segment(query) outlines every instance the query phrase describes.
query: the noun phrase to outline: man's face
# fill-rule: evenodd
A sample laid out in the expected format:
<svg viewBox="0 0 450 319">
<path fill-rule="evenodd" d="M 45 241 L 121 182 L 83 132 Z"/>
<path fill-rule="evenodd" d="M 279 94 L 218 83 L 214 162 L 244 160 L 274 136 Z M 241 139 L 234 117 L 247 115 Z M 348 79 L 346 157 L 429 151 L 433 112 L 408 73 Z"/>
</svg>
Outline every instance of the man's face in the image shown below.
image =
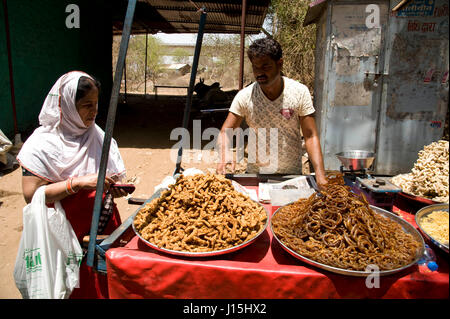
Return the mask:
<svg viewBox="0 0 450 319">
<path fill-rule="evenodd" d="M 269 56 L 263 56 L 259 57 L 253 57 L 251 60 L 253 72 L 256 80 L 262 87 L 267 87 L 272 85 L 275 81 L 281 74 L 282 63 L 282 59 L 275 61 Z"/>
</svg>

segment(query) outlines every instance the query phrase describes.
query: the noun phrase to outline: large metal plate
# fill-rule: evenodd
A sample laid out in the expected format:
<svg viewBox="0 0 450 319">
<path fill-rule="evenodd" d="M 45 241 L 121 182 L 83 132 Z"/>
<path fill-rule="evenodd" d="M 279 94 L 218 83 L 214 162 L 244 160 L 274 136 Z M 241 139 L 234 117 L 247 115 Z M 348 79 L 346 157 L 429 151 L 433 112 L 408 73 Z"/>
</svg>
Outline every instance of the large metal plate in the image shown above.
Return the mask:
<svg viewBox="0 0 450 319">
<path fill-rule="evenodd" d="M 439 202 L 426 198 L 409 193 L 402 190 L 402 191 L 398 193 L 400 196 L 407 199 L 417 203 L 422 203 L 430 205 L 435 204 L 439 204 Z M 401 188 L 401 186 L 396 184 L 392 182 L 392 177 L 391 179 L 390 177 L 389 182 L 398 187 Z"/>
<path fill-rule="evenodd" d="M 424 252 L 424 246 L 425 246 L 423 238 L 419 232 L 409 223 L 396 215 L 380 208 L 370 205 L 370 208 L 380 215 L 388 218 L 399 224 L 405 232 L 411 234 L 422 246 L 417 250 L 415 259 L 409 264 L 397 269 L 389 270 L 382 270 L 378 273 L 382 276 L 394 274 L 410 267 L 416 263 L 422 256 Z M 270 223 L 270 228 L 275 239 L 286 251 L 296 258 L 308 264 L 331 272 L 349 276 L 366 277 L 371 274 L 373 274 L 373 272 L 358 271 L 339 268 L 324 264 L 305 257 L 285 245 L 275 234 L 272 227 L 272 223 Z M 278 209 L 272 216 L 272 219 L 284 206 Z"/>
<path fill-rule="evenodd" d="M 449 212 L 449 204 L 435 204 L 433 205 L 427 206 L 419 210 L 415 215 L 415 221 L 421 232 L 423 236 L 430 240 L 435 246 L 444 251 L 449 254 L 449 248 L 448 244 L 446 245 L 438 241 L 430 235 L 422 228 L 421 223 L 421 219 L 435 211 L 445 211 Z"/>
<path fill-rule="evenodd" d="M 197 252 L 177 251 L 159 247 L 143 238 L 135 228 L 134 223 L 135 218 L 140 209 L 144 207 L 144 205 L 150 201 L 148 200 L 136 211 L 133 217 L 132 228 L 136 235 L 146 244 L 150 247 L 156 250 L 172 255 L 188 257 L 206 257 L 213 256 L 222 255 L 234 252 L 243 248 L 247 246 L 256 241 L 261 234 L 265 231 L 268 225 L 269 221 L 269 216 L 268 212 L 265 207 L 261 204 L 255 201 L 253 201 L 263 208 L 266 215 L 266 222 L 262 229 L 255 236 L 249 240 L 236 246 L 225 249 L 215 251 L 203 252 Z"/>
<path fill-rule="evenodd" d="M 399 193 L 400 195 L 401 196 L 405 198 L 413 201 L 418 203 L 422 203 L 430 205 L 435 204 L 439 204 L 439 202 L 426 198 L 422 197 L 409 193 L 403 191 Z"/>
</svg>

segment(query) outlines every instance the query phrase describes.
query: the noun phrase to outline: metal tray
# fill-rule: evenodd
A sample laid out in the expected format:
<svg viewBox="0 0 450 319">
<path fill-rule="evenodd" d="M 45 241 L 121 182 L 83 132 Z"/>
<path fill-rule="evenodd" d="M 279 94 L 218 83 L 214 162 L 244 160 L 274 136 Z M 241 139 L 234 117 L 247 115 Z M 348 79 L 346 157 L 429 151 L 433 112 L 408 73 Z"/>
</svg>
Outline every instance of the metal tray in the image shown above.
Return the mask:
<svg viewBox="0 0 450 319">
<path fill-rule="evenodd" d="M 423 208 L 418 211 L 415 215 L 415 221 L 420 231 L 424 237 L 428 239 L 437 247 L 447 253 L 449 253 L 449 246 L 442 243 L 441 243 L 435 239 L 424 230 L 421 225 L 421 218 L 435 211 L 445 211 L 449 212 L 449 204 L 433 204 L 435 205 L 430 205 Z"/>
<path fill-rule="evenodd" d="M 383 209 L 370 205 L 370 208 L 377 213 L 394 221 L 401 225 L 404 231 L 412 235 L 422 246 L 417 250 L 415 259 L 409 264 L 397 269 L 389 270 L 382 270 L 378 273 L 382 276 L 394 274 L 408 268 L 416 263 L 422 256 L 424 252 L 424 246 L 425 246 L 423 238 L 416 228 L 401 218 Z M 296 258 L 311 265 L 334 273 L 351 276 L 362 277 L 366 277 L 369 275 L 374 273 L 372 272 L 358 271 L 339 268 L 323 264 L 303 256 L 286 246 L 275 234 L 272 227 L 272 223 L 270 223 L 270 228 L 275 239 L 286 251 Z M 272 217 L 273 218 L 284 206 L 276 210 Z"/>
<path fill-rule="evenodd" d="M 415 195 L 411 193 L 406 192 L 402 190 L 402 191 L 398 193 L 400 196 L 418 203 L 426 204 L 430 205 L 435 204 L 439 204 L 439 202 L 426 198 Z M 398 187 L 401 189 L 401 187 L 392 182 L 392 177 L 391 179 L 390 177 L 389 182 Z"/>
<path fill-rule="evenodd" d="M 225 249 L 215 251 L 203 252 L 197 252 L 177 251 L 159 247 L 143 238 L 138 232 L 135 228 L 134 223 L 135 218 L 140 209 L 144 207 L 150 200 L 148 200 L 136 211 L 133 217 L 132 228 L 136 235 L 146 244 L 150 247 L 156 250 L 172 255 L 188 257 L 207 257 L 221 255 L 231 253 L 241 249 L 249 245 L 255 241 L 266 229 L 268 225 L 269 221 L 269 214 L 265 207 L 261 204 L 255 201 L 253 201 L 263 208 L 266 215 L 266 223 L 256 236 L 245 242 L 235 246 Z"/>
<path fill-rule="evenodd" d="M 402 191 L 398 194 L 401 196 L 405 198 L 416 202 L 430 205 L 435 204 L 440 204 L 439 202 L 426 198 L 422 197 L 409 193 Z"/>
</svg>

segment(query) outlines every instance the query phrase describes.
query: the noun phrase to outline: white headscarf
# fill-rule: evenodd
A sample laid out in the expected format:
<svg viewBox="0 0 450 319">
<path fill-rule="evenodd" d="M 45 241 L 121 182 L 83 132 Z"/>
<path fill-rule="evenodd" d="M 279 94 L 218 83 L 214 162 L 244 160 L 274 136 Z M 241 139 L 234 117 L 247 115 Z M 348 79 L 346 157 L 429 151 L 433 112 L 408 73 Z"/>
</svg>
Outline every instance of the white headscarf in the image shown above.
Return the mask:
<svg viewBox="0 0 450 319">
<path fill-rule="evenodd" d="M 56 182 L 64 180 L 70 177 L 81 176 L 99 172 L 104 135 L 104 131 L 94 123 L 89 127 L 85 126 L 76 108 L 75 101 L 79 78 L 83 76 L 93 79 L 88 74 L 76 71 L 62 75 L 53 86 L 45 100 L 39 116 L 40 125 L 26 141 L 23 145 L 17 159 L 24 168 L 49 181 Z M 109 153 L 106 176 L 117 175 L 121 178 L 125 177 L 125 168 L 116 141 L 112 139 Z"/>
</svg>

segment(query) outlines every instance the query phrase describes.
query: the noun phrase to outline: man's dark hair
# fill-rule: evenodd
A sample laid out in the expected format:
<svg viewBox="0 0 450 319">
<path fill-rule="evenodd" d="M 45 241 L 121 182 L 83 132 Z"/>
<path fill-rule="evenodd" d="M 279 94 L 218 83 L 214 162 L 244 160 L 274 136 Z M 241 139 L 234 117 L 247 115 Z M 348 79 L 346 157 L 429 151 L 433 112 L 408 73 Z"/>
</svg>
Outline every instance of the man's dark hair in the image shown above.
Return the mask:
<svg viewBox="0 0 450 319">
<path fill-rule="evenodd" d="M 85 76 L 81 76 L 79 79 L 77 89 L 75 100 L 75 102 L 77 102 L 82 98 L 87 95 L 87 93 L 95 86 L 98 90 L 100 95 L 100 93 L 101 85 L 99 81 L 93 77 L 92 78 L 92 79 Z"/>
<path fill-rule="evenodd" d="M 248 49 L 247 54 L 251 61 L 254 57 L 269 56 L 275 61 L 281 60 L 282 56 L 282 49 L 280 44 L 275 40 L 271 38 L 261 38 L 263 39 L 258 39 L 253 42 Z"/>
</svg>

